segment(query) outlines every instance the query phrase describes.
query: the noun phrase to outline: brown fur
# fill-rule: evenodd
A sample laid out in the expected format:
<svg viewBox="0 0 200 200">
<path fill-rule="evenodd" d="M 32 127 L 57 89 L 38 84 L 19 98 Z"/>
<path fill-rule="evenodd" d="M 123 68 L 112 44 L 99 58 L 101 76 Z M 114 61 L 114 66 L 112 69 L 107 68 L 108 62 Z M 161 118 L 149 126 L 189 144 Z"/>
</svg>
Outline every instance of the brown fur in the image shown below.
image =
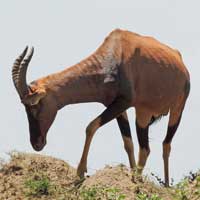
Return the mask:
<svg viewBox="0 0 200 200">
<path fill-rule="evenodd" d="M 46 125 L 44 129 L 45 133 L 41 134 L 46 138 L 46 134 L 54 119 L 57 111 L 66 105 L 70 104 L 86 102 L 99 102 L 107 106 L 106 110 L 93 121 L 89 125 L 86 131 L 87 133 L 83 154 L 78 169 L 78 173 L 81 177 L 86 170 L 88 152 L 91 141 L 97 129 L 101 126 L 113 119 L 124 115 L 123 113 L 130 107 L 135 107 L 138 126 L 141 128 L 145 128 L 156 118 L 162 115 L 166 115 L 170 110 L 169 126 L 176 124 L 183 110 L 189 91 L 189 74 L 182 60 L 181 55 L 178 51 L 169 47 L 150 37 L 142 36 L 138 34 L 118 29 L 111 32 L 100 47 L 89 57 L 77 64 L 60 72 L 38 79 L 30 84 L 29 94 L 23 97 L 23 103 L 31 107 L 30 102 L 37 102 L 40 106 L 40 111 L 37 116 L 39 126 L 43 127 L 44 121 Z M 128 154 L 131 167 L 135 168 L 135 161 L 132 140 L 124 135 L 123 137 L 126 150 Z M 141 146 L 139 158 L 143 168 L 146 162 L 148 155 Z M 128 119 L 119 121 L 121 127 L 127 127 Z M 29 99 L 34 98 L 33 93 L 37 98 L 32 101 Z M 39 142 L 36 146 L 44 146 Z M 167 160 L 164 165 L 169 165 Z M 121 129 L 122 133 L 126 131 Z"/>
</svg>

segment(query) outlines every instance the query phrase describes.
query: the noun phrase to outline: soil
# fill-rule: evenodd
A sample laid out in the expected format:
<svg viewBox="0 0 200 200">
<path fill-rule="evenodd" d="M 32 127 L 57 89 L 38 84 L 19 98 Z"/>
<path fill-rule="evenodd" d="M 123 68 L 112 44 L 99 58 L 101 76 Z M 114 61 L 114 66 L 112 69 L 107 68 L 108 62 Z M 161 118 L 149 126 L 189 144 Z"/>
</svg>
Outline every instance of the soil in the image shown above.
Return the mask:
<svg viewBox="0 0 200 200">
<path fill-rule="evenodd" d="M 94 175 L 86 177 L 84 180 L 80 180 L 76 175 L 76 169 L 72 167 L 67 163 L 65 161 L 48 156 L 43 156 L 43 155 L 12 152 L 10 161 L 7 163 L 1 164 L 0 173 L 0 200 L 37 200 L 41 199 L 46 200 L 102 200 L 106 199 L 111 200 L 141 200 L 150 199 L 161 200 L 172 200 L 174 189 L 167 189 L 156 184 L 150 181 L 145 177 L 141 177 L 135 174 L 133 181 L 133 174 L 130 169 L 123 165 L 113 166 L 107 166 L 103 169 L 96 172 Z"/>
</svg>

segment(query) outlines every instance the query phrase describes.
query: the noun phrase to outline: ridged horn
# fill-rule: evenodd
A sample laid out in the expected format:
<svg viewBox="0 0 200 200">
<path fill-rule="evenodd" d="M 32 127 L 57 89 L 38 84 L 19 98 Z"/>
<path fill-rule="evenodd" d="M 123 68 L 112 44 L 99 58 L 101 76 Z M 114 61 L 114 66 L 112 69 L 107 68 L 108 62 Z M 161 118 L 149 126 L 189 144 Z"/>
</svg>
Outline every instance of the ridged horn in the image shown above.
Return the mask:
<svg viewBox="0 0 200 200">
<path fill-rule="evenodd" d="M 26 80 L 26 74 L 28 66 L 28 65 L 32 57 L 34 52 L 34 48 L 32 46 L 30 53 L 24 58 L 27 52 L 28 48 L 27 46 L 24 51 L 22 53 L 15 61 L 13 65 L 12 72 L 12 78 L 17 91 L 18 92 L 21 99 L 28 93 L 28 88 Z"/>
<path fill-rule="evenodd" d="M 19 57 L 16 59 L 13 65 L 12 70 L 12 76 L 13 82 L 15 87 L 19 94 L 18 84 L 19 72 L 20 65 L 27 52 L 28 48 L 28 46 L 26 46 L 26 47 Z"/>
</svg>

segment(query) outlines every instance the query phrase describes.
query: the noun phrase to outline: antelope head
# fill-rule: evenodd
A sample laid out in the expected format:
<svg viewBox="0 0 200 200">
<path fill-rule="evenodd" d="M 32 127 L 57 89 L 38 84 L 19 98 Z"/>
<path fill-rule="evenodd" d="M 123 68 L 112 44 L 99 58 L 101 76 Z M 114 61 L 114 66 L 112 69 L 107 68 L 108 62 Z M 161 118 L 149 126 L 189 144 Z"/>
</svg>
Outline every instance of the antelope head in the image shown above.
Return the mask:
<svg viewBox="0 0 200 200">
<path fill-rule="evenodd" d="M 32 82 L 30 85 L 27 85 L 26 76 L 28 65 L 34 53 L 34 49 L 32 48 L 29 54 L 26 56 L 28 48 L 27 46 L 22 53 L 15 61 L 13 65 L 12 72 L 12 78 L 16 89 L 20 97 L 22 103 L 25 107 L 26 112 L 28 117 L 30 137 L 30 141 L 34 150 L 38 151 L 42 150 L 46 143 L 46 139 L 47 133 L 55 118 L 58 109 L 57 108 L 56 101 L 51 92 L 46 90 L 45 86 L 37 81 Z"/>
</svg>

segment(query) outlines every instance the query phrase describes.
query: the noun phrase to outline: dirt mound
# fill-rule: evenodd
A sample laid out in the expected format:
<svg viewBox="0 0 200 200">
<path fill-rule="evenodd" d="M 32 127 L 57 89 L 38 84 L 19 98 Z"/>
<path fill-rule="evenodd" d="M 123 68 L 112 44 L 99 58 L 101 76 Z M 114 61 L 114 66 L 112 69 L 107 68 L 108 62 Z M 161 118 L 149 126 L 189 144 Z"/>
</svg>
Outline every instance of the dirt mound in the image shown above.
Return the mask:
<svg viewBox="0 0 200 200">
<path fill-rule="evenodd" d="M 56 187 L 58 185 L 62 188 L 66 187 L 69 183 L 73 181 L 75 176 L 75 169 L 69 166 L 68 164 L 61 160 L 46 156 L 42 156 L 37 154 L 11 153 L 11 159 L 9 163 L 3 165 L 0 171 L 0 200 L 5 200 L 7 199 L 12 200 L 16 200 L 33 199 L 33 195 L 39 200 L 39 196 L 43 196 L 41 199 L 52 199 L 47 196 L 50 195 L 51 197 L 51 192 L 46 191 L 46 196 L 44 191 L 38 192 L 38 195 L 34 194 L 34 189 L 30 187 L 34 187 L 34 181 L 36 185 L 38 180 L 38 182 L 46 179 L 46 184 Z M 38 191 L 35 188 L 35 193 Z M 32 180 L 32 186 L 30 185 Z"/>
<path fill-rule="evenodd" d="M 132 179 L 132 175 L 129 169 L 123 165 L 119 165 L 114 167 L 108 166 L 103 169 L 98 171 L 93 175 L 83 180 L 78 179 L 76 175 L 76 170 L 64 161 L 47 156 L 43 156 L 36 154 L 15 153 L 17 152 L 11 154 L 11 158 L 9 162 L 10 163 L 2 164 L 0 171 L 0 200 L 35 200 L 39 199 L 48 200 L 124 200 L 152 200 L 193 199 L 200 199 L 200 176 L 192 174 L 177 186 L 170 189 L 166 189 L 162 187 L 158 186 L 144 178 L 141 181 L 141 177 L 135 176 L 133 183 Z M 195 196 L 199 191 L 199 196 L 192 197 L 191 191 L 196 191 Z"/>
</svg>

